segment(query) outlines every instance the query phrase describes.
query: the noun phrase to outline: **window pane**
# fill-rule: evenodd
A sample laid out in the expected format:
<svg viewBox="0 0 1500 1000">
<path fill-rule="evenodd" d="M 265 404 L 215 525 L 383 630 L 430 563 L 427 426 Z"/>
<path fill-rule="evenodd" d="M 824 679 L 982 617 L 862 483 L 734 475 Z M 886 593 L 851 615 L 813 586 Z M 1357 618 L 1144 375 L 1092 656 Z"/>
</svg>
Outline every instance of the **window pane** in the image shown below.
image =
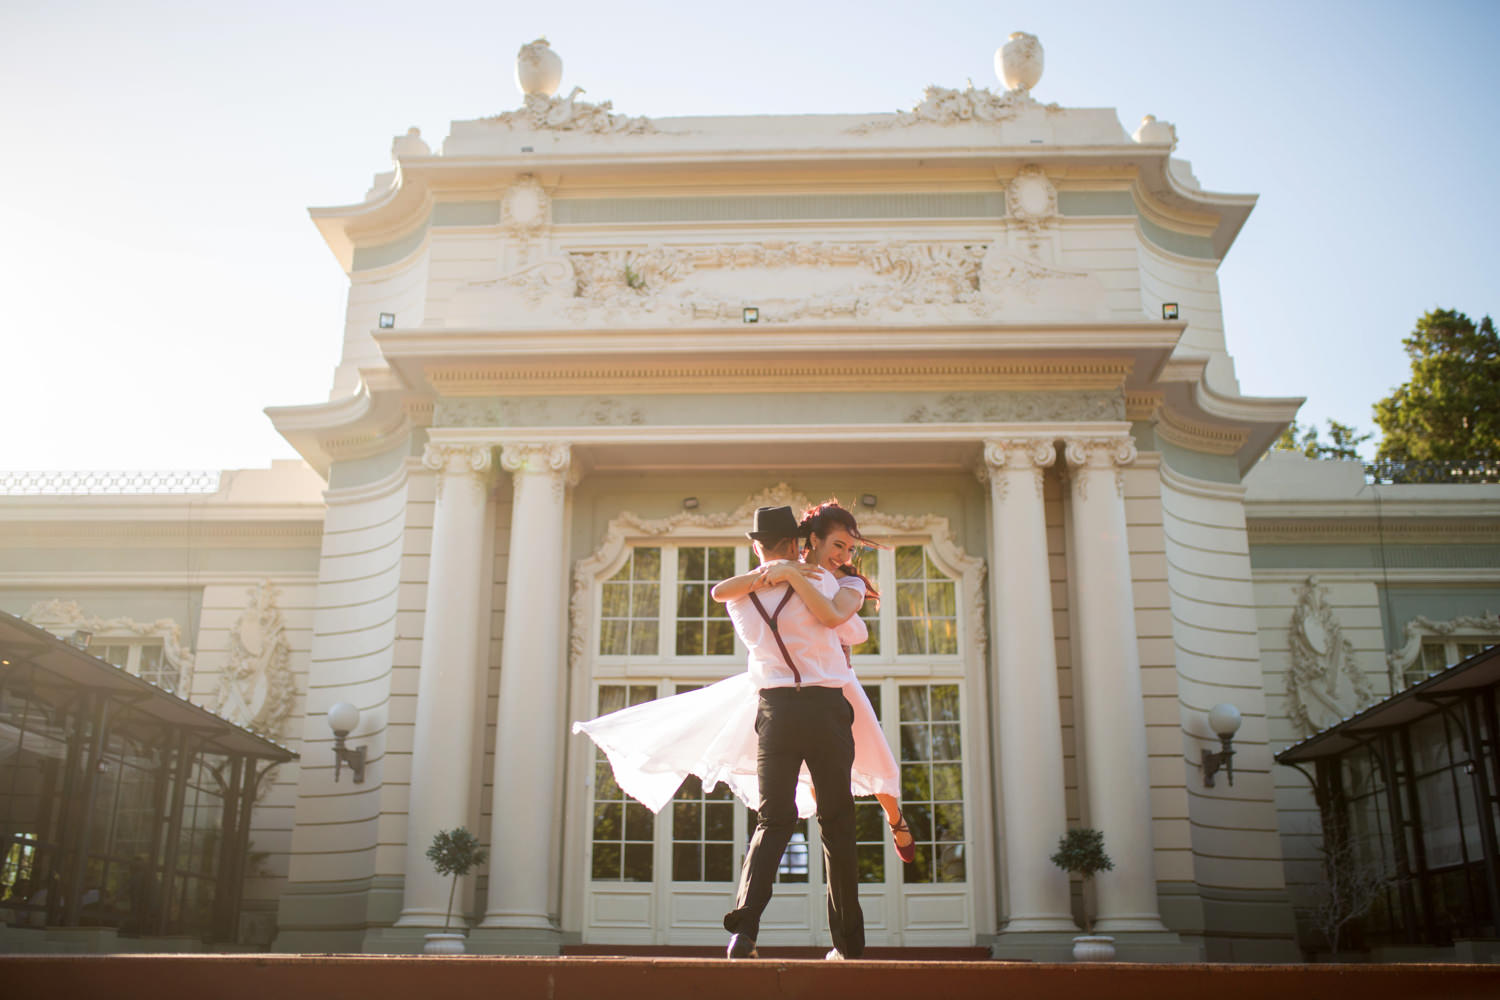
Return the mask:
<svg viewBox="0 0 1500 1000">
<path fill-rule="evenodd" d="M 725 607 L 710 597 L 711 585 L 732 574 L 734 548 L 730 546 L 705 547 L 683 547 L 678 550 L 678 582 L 675 608 L 677 621 L 675 648 L 676 653 L 683 656 L 732 655 L 734 651 L 733 631 Z M 717 571 L 727 569 L 731 571 L 720 575 Z"/>
<path fill-rule="evenodd" d="M 631 631 L 631 654 L 636 655 L 651 655 L 657 653 L 659 625 L 656 621 L 633 623 Z"/>
<path fill-rule="evenodd" d="M 596 748 L 594 773 L 591 877 L 597 880 L 650 880 L 654 834 L 654 815 L 643 805 L 627 797 L 616 783 L 604 753 Z M 599 686 L 598 704 L 600 715 L 655 699 L 656 687 L 648 684 L 612 684 Z"/>
<path fill-rule="evenodd" d="M 924 586 L 919 583 L 899 583 L 896 588 L 896 604 L 898 617 L 906 618 L 920 618 L 924 612 Z"/>
<path fill-rule="evenodd" d="M 921 546 L 898 546 L 895 551 L 896 572 L 898 579 L 907 580 L 918 580 L 923 579 L 923 552 Z"/>
<path fill-rule="evenodd" d="M 917 862 L 906 866 L 902 877 L 906 883 L 966 881 L 964 784 L 961 758 L 962 736 L 958 684 L 904 685 L 899 686 L 903 810 L 918 846 Z"/>
</svg>

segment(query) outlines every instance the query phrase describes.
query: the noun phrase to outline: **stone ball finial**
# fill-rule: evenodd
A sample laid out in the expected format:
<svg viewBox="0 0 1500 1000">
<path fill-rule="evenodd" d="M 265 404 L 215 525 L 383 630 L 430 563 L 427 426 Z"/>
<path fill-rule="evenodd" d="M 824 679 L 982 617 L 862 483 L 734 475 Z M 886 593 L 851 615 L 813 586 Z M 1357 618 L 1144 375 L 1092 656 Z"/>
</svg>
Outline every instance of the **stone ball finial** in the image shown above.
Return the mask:
<svg viewBox="0 0 1500 1000">
<path fill-rule="evenodd" d="M 1144 144 L 1167 145 L 1175 149 L 1177 142 L 1175 126 L 1171 123 L 1158 121 L 1154 115 L 1146 114 L 1137 129 L 1133 134 L 1133 138 L 1136 143 Z"/>
<path fill-rule="evenodd" d="M 520 47 L 516 62 L 516 83 L 526 97 L 534 96 L 551 97 L 556 93 L 560 84 L 563 66 L 561 58 L 552 50 L 546 38 L 542 37 Z"/>
<path fill-rule="evenodd" d="M 1026 94 L 1041 80 L 1044 66 L 1044 50 L 1037 37 L 1025 32 L 1013 32 L 1006 43 L 996 50 L 994 60 L 996 72 L 1007 90 Z"/>
</svg>

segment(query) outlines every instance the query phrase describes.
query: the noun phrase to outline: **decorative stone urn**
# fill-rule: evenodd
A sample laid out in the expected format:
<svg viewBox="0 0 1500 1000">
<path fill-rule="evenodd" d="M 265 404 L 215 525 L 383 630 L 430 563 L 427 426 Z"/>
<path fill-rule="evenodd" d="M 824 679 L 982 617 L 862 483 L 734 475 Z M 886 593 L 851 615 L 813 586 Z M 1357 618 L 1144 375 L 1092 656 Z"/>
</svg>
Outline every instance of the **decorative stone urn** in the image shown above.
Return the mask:
<svg viewBox="0 0 1500 1000">
<path fill-rule="evenodd" d="M 1025 94 L 1037 84 L 1042 76 L 1044 65 L 1043 48 L 1037 37 L 1025 32 L 1013 32 L 1006 43 L 997 49 L 994 60 L 997 74 L 1008 90 Z"/>
<path fill-rule="evenodd" d="M 551 48 L 547 40 L 543 37 L 521 47 L 518 52 L 516 64 L 516 81 L 525 96 L 551 97 L 558 91 L 562 73 L 562 60 Z"/>
<path fill-rule="evenodd" d="M 1135 142 L 1143 144 L 1159 144 L 1168 145 L 1175 148 L 1177 141 L 1177 137 L 1174 124 L 1158 121 L 1154 115 L 1149 114 L 1144 116 L 1133 136 Z"/>
<path fill-rule="evenodd" d="M 443 955 L 460 955 L 465 953 L 465 934 L 456 932 L 433 932 L 425 935 L 424 954 Z"/>
<path fill-rule="evenodd" d="M 1116 956 L 1113 936 L 1087 934 L 1073 937 L 1073 959 L 1079 962 L 1094 962 L 1113 961 Z"/>
</svg>

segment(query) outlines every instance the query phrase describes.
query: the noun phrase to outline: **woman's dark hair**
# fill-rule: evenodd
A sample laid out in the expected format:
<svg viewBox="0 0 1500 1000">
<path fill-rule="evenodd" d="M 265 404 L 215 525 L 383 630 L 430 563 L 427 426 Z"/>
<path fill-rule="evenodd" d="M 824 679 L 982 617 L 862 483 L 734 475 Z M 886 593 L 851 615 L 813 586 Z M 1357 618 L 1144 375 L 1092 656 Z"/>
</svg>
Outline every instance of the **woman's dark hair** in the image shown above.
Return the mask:
<svg viewBox="0 0 1500 1000">
<path fill-rule="evenodd" d="M 861 534 L 853 514 L 839 504 L 836 498 L 831 498 L 804 511 L 799 527 L 799 533 L 808 539 L 813 535 L 824 538 L 834 528 L 842 528 L 865 547 L 874 548 L 885 548 L 881 544 L 867 538 Z M 838 568 L 841 575 L 857 577 L 865 583 L 867 599 L 878 603 L 880 595 L 873 582 L 852 564 L 844 564 Z"/>
</svg>

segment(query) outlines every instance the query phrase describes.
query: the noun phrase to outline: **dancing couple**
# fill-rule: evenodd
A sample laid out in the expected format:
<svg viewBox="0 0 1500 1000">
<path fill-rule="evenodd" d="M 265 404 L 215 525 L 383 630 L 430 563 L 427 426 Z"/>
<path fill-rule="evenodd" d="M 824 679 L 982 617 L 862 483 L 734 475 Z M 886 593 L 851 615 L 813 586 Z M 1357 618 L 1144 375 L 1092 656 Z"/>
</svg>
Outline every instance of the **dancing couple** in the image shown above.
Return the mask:
<svg viewBox="0 0 1500 1000">
<path fill-rule="evenodd" d="M 749 650 L 749 670 L 708 687 L 628 708 L 572 727 L 587 734 L 605 751 L 621 789 L 659 812 L 689 773 L 698 776 L 707 790 L 723 780 L 759 817 L 744 860 L 734 908 L 725 916 L 729 958 L 755 957 L 760 919 L 798 817 L 817 813 L 823 845 L 832 959 L 860 957 L 864 948 L 863 914 L 859 906 L 853 795 L 876 795 L 886 815 L 898 856 L 910 863 L 916 846 L 899 808 L 900 774 L 867 695 L 853 673 L 848 650 L 868 637 L 858 612 L 866 599 L 879 600 L 871 583 L 848 563 L 860 548 L 876 545 L 860 534 L 854 515 L 831 500 L 808 510 L 800 524 L 789 506 L 759 508 L 749 535 L 760 564 L 755 569 L 715 585 L 711 594 L 726 607 L 736 632 Z"/>
</svg>

